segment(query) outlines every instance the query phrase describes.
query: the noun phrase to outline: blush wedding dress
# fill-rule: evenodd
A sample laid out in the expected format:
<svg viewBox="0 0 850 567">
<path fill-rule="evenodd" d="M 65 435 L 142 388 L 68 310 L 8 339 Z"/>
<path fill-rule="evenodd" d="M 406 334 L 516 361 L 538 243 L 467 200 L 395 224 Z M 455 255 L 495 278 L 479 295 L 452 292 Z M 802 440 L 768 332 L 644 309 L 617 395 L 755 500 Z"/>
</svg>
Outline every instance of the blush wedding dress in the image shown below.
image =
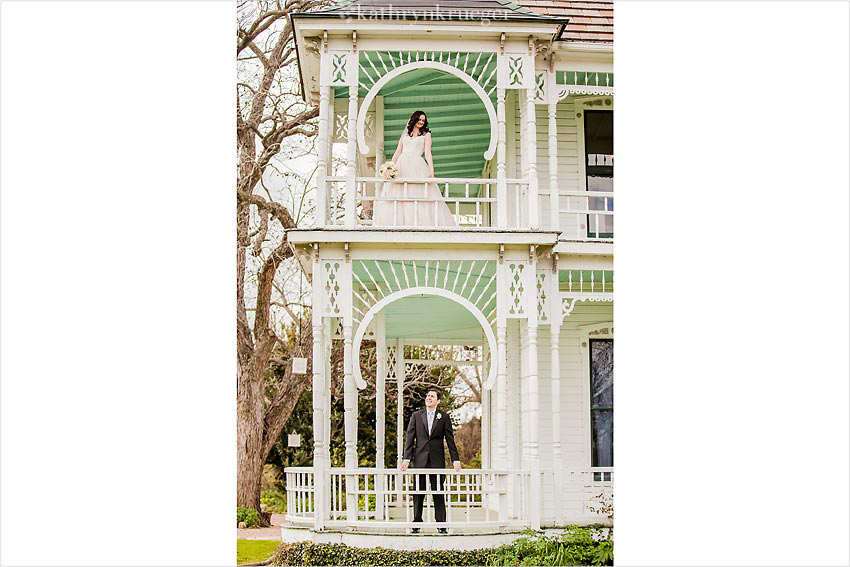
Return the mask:
<svg viewBox="0 0 850 567">
<path fill-rule="evenodd" d="M 436 183 L 407 183 L 406 191 L 403 182 L 385 181 L 379 196 L 389 200 L 377 200 L 374 207 L 373 226 L 457 227 L 457 225 L 450 210 L 437 187 Z M 425 136 L 410 137 L 406 132 L 401 139 L 402 151 L 397 163 L 398 171 L 395 178 L 429 178 L 430 168 L 422 156 L 425 144 Z M 394 200 L 407 198 L 415 200 Z"/>
</svg>

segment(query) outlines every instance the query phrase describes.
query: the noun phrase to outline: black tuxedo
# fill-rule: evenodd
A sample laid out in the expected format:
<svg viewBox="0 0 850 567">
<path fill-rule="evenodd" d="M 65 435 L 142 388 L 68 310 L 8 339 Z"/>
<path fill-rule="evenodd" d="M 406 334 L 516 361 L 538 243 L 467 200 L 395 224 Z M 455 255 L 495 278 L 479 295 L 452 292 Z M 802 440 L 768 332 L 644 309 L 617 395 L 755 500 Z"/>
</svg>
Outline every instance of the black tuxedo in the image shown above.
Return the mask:
<svg viewBox="0 0 850 567">
<path fill-rule="evenodd" d="M 453 434 L 453 430 L 449 414 L 437 409 L 433 421 L 433 425 L 429 433 L 428 428 L 427 409 L 422 409 L 413 413 L 408 425 L 403 459 L 411 461 L 413 468 L 427 468 L 444 469 L 445 465 L 444 439 L 448 447 L 452 461 L 460 461 Z M 438 475 L 433 475 L 419 475 L 418 482 L 414 485 L 417 490 L 426 490 L 426 480 L 430 480 L 431 490 L 440 491 L 445 481 L 445 475 Z M 433 494 L 435 510 L 435 517 L 438 522 L 445 522 L 445 503 L 443 494 Z M 414 494 L 414 522 L 421 522 L 425 494 Z"/>
</svg>

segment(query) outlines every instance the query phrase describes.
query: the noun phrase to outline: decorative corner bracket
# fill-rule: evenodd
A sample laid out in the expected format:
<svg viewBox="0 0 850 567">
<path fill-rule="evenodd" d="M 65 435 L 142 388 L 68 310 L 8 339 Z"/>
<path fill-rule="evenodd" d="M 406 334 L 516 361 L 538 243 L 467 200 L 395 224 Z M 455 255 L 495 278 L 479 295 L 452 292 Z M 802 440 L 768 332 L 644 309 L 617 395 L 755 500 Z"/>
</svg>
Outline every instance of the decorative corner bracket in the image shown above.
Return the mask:
<svg viewBox="0 0 850 567">
<path fill-rule="evenodd" d="M 500 36 L 500 55 L 504 55 L 504 48 L 505 44 L 506 36 L 505 32 L 502 32 Z"/>
<path fill-rule="evenodd" d="M 498 261 L 501 265 L 504 261 L 504 244 L 500 244 L 499 247 L 499 252 Z"/>
<path fill-rule="evenodd" d="M 346 263 L 350 263 L 350 246 L 348 242 L 344 242 L 344 258 Z"/>
<path fill-rule="evenodd" d="M 613 294 L 608 294 L 604 295 L 600 294 L 586 294 L 580 294 L 565 296 L 563 293 L 561 297 L 562 305 L 562 320 L 570 315 L 577 303 L 581 301 L 602 302 L 613 302 Z"/>
</svg>

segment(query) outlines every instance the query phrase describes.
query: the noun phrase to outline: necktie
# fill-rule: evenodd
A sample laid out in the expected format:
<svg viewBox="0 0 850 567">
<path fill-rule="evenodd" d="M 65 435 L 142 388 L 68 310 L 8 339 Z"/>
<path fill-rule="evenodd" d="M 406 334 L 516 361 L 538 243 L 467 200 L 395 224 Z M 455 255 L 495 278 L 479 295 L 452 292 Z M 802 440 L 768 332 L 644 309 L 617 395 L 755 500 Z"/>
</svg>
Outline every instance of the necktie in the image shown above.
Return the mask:
<svg viewBox="0 0 850 567">
<path fill-rule="evenodd" d="M 429 435 L 431 432 L 433 427 L 434 413 L 435 412 L 428 412 L 428 417 Z"/>
</svg>

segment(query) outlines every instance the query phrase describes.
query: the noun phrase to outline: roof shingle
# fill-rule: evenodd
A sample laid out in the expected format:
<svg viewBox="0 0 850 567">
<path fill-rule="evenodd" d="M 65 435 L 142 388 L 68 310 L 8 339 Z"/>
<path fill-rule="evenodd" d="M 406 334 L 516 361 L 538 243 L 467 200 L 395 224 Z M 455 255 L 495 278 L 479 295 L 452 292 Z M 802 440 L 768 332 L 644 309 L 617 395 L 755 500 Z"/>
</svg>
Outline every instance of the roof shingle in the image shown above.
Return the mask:
<svg viewBox="0 0 850 567">
<path fill-rule="evenodd" d="M 613 0 L 586 0 L 582 1 L 572 0 L 515 0 L 520 5 L 539 14 L 554 16 L 565 16 L 570 18 L 570 22 L 561 37 L 563 40 L 602 43 L 613 43 L 614 5 Z"/>
</svg>

